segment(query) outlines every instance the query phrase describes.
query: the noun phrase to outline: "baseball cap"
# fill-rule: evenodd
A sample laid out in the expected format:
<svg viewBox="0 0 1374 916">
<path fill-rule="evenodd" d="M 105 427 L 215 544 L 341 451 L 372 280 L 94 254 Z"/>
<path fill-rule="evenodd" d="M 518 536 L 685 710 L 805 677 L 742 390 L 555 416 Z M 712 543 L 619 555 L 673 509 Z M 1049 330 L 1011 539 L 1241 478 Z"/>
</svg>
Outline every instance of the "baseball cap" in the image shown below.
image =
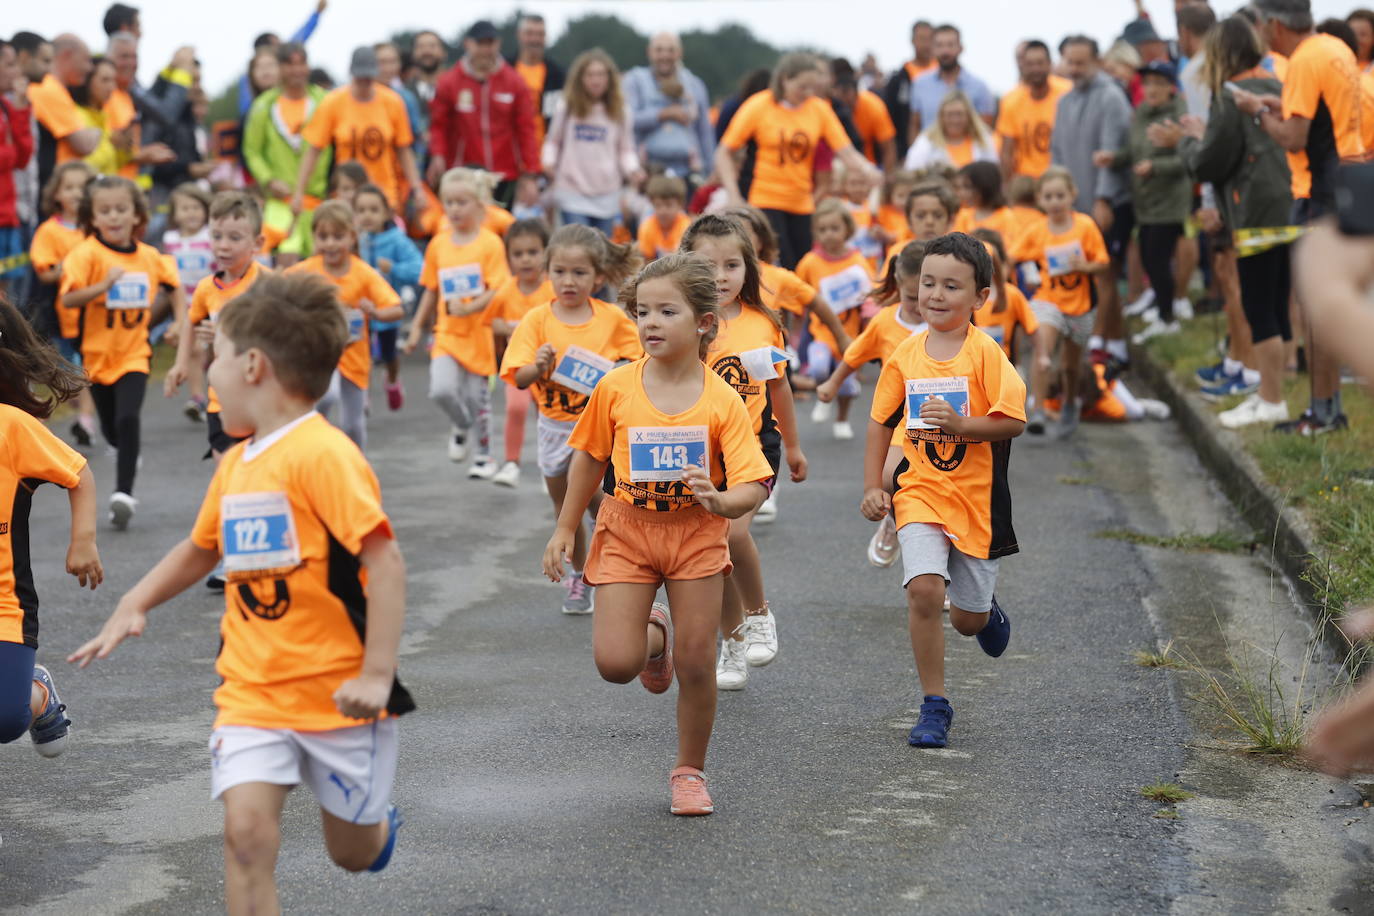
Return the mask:
<svg viewBox="0 0 1374 916">
<path fill-rule="evenodd" d="M 1176 68 L 1171 62 L 1160 60 L 1153 60 L 1139 67 L 1137 72 L 1143 77 L 1151 74 L 1166 77 L 1172 84 L 1177 82 Z"/>
<path fill-rule="evenodd" d="M 375 79 L 378 75 L 378 64 L 376 54 L 373 48 L 366 46 L 360 46 L 353 53 L 349 71 L 351 76 L 357 78 Z"/>
<path fill-rule="evenodd" d="M 465 35 L 465 38 L 477 41 L 485 41 L 498 38 L 499 34 L 496 28 L 490 20 L 479 20 L 470 27 Z"/>
<path fill-rule="evenodd" d="M 1122 38 L 1134 47 L 1138 48 L 1142 43 L 1162 41 L 1149 19 L 1140 18 L 1128 23 L 1123 31 Z"/>
</svg>

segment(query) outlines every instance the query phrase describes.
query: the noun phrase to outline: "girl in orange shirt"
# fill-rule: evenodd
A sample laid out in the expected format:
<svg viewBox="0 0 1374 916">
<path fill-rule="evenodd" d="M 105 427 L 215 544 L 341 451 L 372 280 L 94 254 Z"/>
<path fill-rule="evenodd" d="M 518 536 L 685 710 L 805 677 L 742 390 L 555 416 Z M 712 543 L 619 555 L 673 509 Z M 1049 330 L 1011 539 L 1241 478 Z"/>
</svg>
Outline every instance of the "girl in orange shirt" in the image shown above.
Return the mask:
<svg viewBox="0 0 1374 916">
<path fill-rule="evenodd" d="M 906 208 L 912 189 L 918 184 L 915 175 L 907 170 L 894 170 L 885 177 L 882 188 L 881 199 L 872 231 L 884 247 L 885 252 L 909 233 L 906 217 Z"/>
<path fill-rule="evenodd" d="M 802 482 L 807 476 L 807 462 L 798 441 L 791 388 L 786 375 L 787 358 L 781 321 L 760 299 L 758 262 L 744 229 L 733 219 L 707 214 L 694 222 L 682 239 L 681 251 L 702 254 L 715 266 L 721 308 L 719 330 L 707 354 L 707 365 L 736 389 L 752 419 L 755 435 L 776 476 L 784 448 L 792 482 Z M 776 657 L 778 646 L 776 622 L 765 596 L 759 552 L 749 529 L 755 514 L 751 511 L 731 521 L 729 541 L 733 571 L 726 579 L 721 629 L 722 639 L 717 669 L 717 686 L 721 689 L 741 689 L 748 679 L 748 668 L 765 666 Z"/>
<path fill-rule="evenodd" d="M 719 325 L 717 270 L 699 254 L 670 254 L 650 264 L 622 291 L 621 300 L 633 316 L 647 357 L 609 372 L 595 388 L 568 443 L 573 451 L 566 500 L 543 557 L 544 573 L 556 583 L 564 575 L 564 563 L 574 551 L 581 518 L 611 465 L 588 559 L 587 574 L 601 589 L 593 632 L 593 651 L 599 673 L 608 681 L 625 684 L 637 676 L 649 691 L 660 694 L 670 688 L 676 668 L 678 744 L 676 766 L 670 773 L 671 813 L 684 816 L 711 814 L 714 809 L 703 770 L 715 716 L 714 638 L 721 619 L 724 576 L 730 572 L 729 522 L 756 510 L 774 474 L 758 445 L 747 410 L 732 385 L 702 364 Z M 665 584 L 671 610 L 653 602 L 656 591 Z"/>
<path fill-rule="evenodd" d="M 1001 345 L 1008 358 L 1016 365 L 1017 337 L 1024 335 L 1034 348 L 1039 324 L 1025 296 L 1010 280 L 1006 248 L 1000 234 L 990 229 L 977 229 L 971 234 L 985 244 L 993 263 L 993 281 L 988 301 L 973 313 L 974 324 L 994 338 Z M 1022 335 L 1016 334 L 1019 326 Z"/>
<path fill-rule="evenodd" d="M 509 227 L 504 238 L 507 256 L 512 276 L 496 292 L 488 311 L 497 341 L 498 352 L 503 354 L 509 341 L 520 321 L 532 308 L 550 303 L 554 299 L 553 289 L 544 272 L 544 258 L 549 239 L 548 231 L 542 220 L 518 220 Z M 526 420 L 533 395 L 506 382 L 504 430 L 505 460 L 492 479 L 493 483 L 510 488 L 518 486 Z"/>
<path fill-rule="evenodd" d="M 954 188 L 962 207 L 954 221 L 953 231 L 973 234 L 975 230 L 984 228 L 996 231 L 1007 244 L 1014 246 L 1017 236 L 1017 221 L 1015 215 L 1004 201 L 1000 166 L 991 162 L 976 162 L 965 166 L 955 175 Z"/>
</svg>

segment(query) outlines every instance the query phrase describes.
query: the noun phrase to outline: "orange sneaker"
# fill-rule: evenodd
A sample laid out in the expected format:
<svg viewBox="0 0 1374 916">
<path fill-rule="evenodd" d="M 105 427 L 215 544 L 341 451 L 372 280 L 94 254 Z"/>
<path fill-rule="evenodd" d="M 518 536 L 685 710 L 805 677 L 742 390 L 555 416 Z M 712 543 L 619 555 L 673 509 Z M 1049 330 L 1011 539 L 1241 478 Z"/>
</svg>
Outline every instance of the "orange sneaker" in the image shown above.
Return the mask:
<svg viewBox="0 0 1374 916">
<path fill-rule="evenodd" d="M 695 767 L 682 766 L 673 770 L 670 775 L 671 802 L 670 811 L 673 815 L 686 816 L 701 816 L 713 813 L 714 806 L 707 790 L 704 773 Z"/>
<path fill-rule="evenodd" d="M 672 685 L 674 670 L 672 655 L 672 632 L 671 623 L 667 608 L 663 604 L 655 602 L 650 611 L 649 622 L 660 627 L 664 634 L 664 648 L 661 655 L 649 658 L 644 669 L 640 673 L 639 678 L 644 687 L 652 693 L 661 694 Z"/>
</svg>

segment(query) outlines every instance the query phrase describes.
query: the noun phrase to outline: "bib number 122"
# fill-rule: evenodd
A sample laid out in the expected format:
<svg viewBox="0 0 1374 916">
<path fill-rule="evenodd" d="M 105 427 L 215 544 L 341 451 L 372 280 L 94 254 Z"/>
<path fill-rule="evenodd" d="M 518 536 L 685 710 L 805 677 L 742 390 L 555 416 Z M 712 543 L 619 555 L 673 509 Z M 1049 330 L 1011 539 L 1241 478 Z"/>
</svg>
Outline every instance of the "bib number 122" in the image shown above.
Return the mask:
<svg viewBox="0 0 1374 916">
<path fill-rule="evenodd" d="M 240 519 L 233 523 L 236 553 L 253 553 L 266 551 L 272 548 L 269 542 L 269 529 L 267 520 L 263 518 Z"/>
</svg>

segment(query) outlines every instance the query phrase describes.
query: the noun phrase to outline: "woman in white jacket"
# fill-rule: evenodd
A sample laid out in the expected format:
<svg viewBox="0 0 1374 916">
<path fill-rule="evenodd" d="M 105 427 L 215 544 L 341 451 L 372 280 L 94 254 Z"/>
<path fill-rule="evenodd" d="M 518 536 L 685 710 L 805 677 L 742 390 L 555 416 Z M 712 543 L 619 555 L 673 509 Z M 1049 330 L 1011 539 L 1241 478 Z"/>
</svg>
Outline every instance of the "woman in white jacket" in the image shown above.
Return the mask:
<svg viewBox="0 0 1374 916">
<path fill-rule="evenodd" d="M 597 47 L 578 56 L 570 68 L 563 93 L 548 128 L 541 156 L 543 169 L 552 181 L 553 200 L 565 223 L 587 224 L 609 235 L 620 209 L 621 193 L 627 183 L 638 185 L 644 177 L 635 148 L 631 117 L 621 89 L 620 74 L 609 56 Z"/>
<path fill-rule="evenodd" d="M 963 91 L 955 90 L 946 94 L 939 107 L 935 123 L 922 132 L 907 152 L 905 168 L 912 171 L 926 170 L 934 166 L 948 166 L 955 170 L 975 161 L 999 161 L 994 138 L 976 112 L 968 96 Z"/>
</svg>

